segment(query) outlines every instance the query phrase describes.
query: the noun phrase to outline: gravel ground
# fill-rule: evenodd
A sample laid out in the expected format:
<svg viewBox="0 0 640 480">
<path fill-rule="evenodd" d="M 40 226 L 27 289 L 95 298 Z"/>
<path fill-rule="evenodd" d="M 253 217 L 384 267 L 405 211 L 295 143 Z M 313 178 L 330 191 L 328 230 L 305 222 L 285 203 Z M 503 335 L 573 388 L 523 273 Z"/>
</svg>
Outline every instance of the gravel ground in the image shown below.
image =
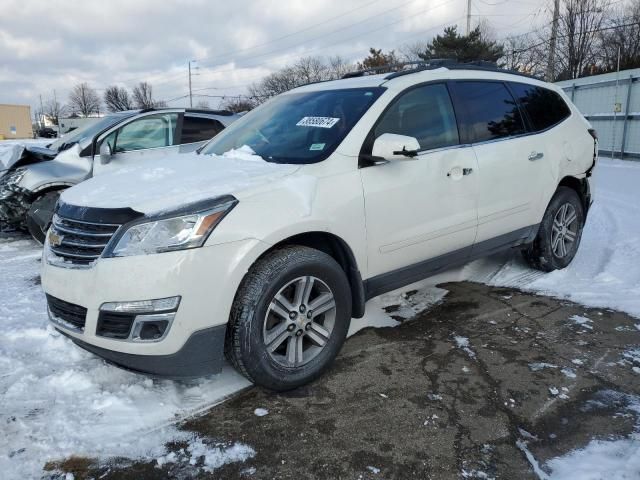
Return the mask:
<svg viewBox="0 0 640 480">
<path fill-rule="evenodd" d="M 205 459 L 185 456 L 185 444 L 170 445 L 175 454 L 168 462 L 120 460 L 107 465 L 76 458 L 47 466 L 55 472 L 73 472 L 77 478 L 162 478 L 349 479 L 548 478 L 553 478 L 553 459 L 585 446 L 594 439 L 612 440 L 626 437 L 636 430 L 640 364 L 637 346 L 640 342 L 639 321 L 625 314 L 605 309 L 592 308 L 512 289 L 464 282 L 440 285 L 449 292 L 441 303 L 394 328 L 365 329 L 349 339 L 331 370 L 315 383 L 283 395 L 252 387 L 202 415 L 184 422 L 180 428 L 216 445 L 240 442 L 255 449 L 255 456 L 208 472 L 199 467 Z"/>
</svg>

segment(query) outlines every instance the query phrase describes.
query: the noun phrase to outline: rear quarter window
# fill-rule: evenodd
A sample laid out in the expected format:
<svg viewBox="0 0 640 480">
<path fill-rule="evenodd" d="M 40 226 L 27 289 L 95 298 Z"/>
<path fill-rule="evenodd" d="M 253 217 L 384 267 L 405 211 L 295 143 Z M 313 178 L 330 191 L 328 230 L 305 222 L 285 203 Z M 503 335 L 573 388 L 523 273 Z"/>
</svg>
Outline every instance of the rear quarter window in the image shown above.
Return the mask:
<svg viewBox="0 0 640 480">
<path fill-rule="evenodd" d="M 532 85 L 512 82 L 510 87 L 519 103 L 525 111 L 531 122 L 534 131 L 540 131 L 551 127 L 561 122 L 570 116 L 571 112 L 569 107 L 558 93 L 546 88 Z"/>
<path fill-rule="evenodd" d="M 182 130 L 181 144 L 185 144 L 206 141 L 211 139 L 224 129 L 224 126 L 218 120 L 209 118 L 192 116 L 185 115 Z"/>
</svg>

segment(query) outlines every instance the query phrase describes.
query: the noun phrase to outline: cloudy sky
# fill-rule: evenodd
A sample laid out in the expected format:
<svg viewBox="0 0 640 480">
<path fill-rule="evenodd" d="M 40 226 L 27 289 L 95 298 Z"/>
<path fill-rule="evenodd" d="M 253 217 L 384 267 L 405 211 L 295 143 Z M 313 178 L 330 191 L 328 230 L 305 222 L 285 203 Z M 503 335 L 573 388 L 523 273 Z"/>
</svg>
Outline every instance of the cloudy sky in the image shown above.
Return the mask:
<svg viewBox="0 0 640 480">
<path fill-rule="evenodd" d="M 130 88 L 143 79 L 153 85 L 155 98 L 168 100 L 185 95 L 188 91 L 187 62 L 196 59 L 197 75 L 193 77 L 194 92 L 203 95 L 225 95 L 245 93 L 247 85 L 303 55 L 340 56 L 353 61 L 363 58 L 371 46 L 387 50 L 430 38 L 448 25 L 457 25 L 464 31 L 467 0 L 174 0 L 0 0 L 0 103 L 38 104 L 40 94 L 45 102 L 55 94 L 63 104 L 72 85 L 86 81 L 101 93 L 106 86 L 116 84 Z M 473 23 L 483 16 L 488 20 L 500 39 L 510 33 L 527 32 L 548 21 L 550 0 L 472 0 Z M 212 97 L 199 97 L 216 107 L 220 99 Z M 171 106 L 185 106 L 186 98 L 170 101 Z"/>
</svg>

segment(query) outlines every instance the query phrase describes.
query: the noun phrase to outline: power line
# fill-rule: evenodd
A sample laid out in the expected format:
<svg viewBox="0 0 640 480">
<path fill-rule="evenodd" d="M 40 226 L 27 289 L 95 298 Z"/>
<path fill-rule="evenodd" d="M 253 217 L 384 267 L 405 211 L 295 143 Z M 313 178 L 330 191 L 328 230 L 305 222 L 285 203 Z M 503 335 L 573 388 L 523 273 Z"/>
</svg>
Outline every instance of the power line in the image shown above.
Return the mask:
<svg viewBox="0 0 640 480">
<path fill-rule="evenodd" d="M 390 26 L 397 24 L 409 18 L 409 16 L 400 18 L 400 19 L 383 25 L 374 29 L 371 29 L 365 32 L 357 34 L 317 48 L 305 51 L 305 55 L 323 50 L 340 43 L 347 42 L 354 39 L 389 27 Z M 446 0 L 446 1 L 436 5 L 417 14 L 411 14 L 411 18 L 428 13 L 438 8 L 453 2 L 454 0 Z M 210 71 L 209 74 L 217 74 L 231 72 L 237 70 L 235 68 L 231 69 Z M 269 52 L 249 58 L 250 59 L 275 53 L 279 53 L 283 50 L 278 50 L 273 52 Z M 255 68 L 263 65 L 266 63 L 259 63 L 255 65 L 246 66 L 243 68 Z M 425 30 L 425 32 L 453 22 L 449 21 L 440 25 Z"/>
<path fill-rule="evenodd" d="M 640 22 L 632 22 L 630 23 L 624 24 L 607 27 L 604 27 L 587 31 L 580 32 L 581 35 L 593 33 L 632 26 L 640 26 Z M 513 50 L 513 53 L 520 53 L 525 52 L 532 49 L 550 42 L 550 39 L 548 39 L 522 49 Z M 565 35 L 559 35 L 555 38 L 566 38 L 576 34 L 567 34 Z M 528 33 L 533 33 L 532 31 Z"/>
<path fill-rule="evenodd" d="M 390 9 L 385 10 L 377 14 L 365 18 L 349 25 L 337 28 L 311 38 L 306 40 L 305 43 L 308 43 L 312 41 L 326 38 L 327 35 L 346 30 L 351 29 L 355 26 L 365 23 L 375 18 L 381 17 L 417 1 L 419 0 L 410 0 Z M 248 60 L 266 56 L 291 49 L 291 46 L 287 46 L 247 57 L 240 60 Z M 420 14 L 433 10 L 454 0 L 450 0 L 448 1 L 430 8 Z M 370 30 L 364 33 L 365 34 L 375 31 L 380 30 L 379 28 L 374 30 Z M 393 22 L 385 26 L 394 24 L 399 22 Z M 406 16 L 401 19 L 407 18 Z"/>
<path fill-rule="evenodd" d="M 253 46 L 235 50 L 224 54 L 212 57 L 205 57 L 199 60 L 207 59 L 211 60 L 236 54 L 242 52 L 262 47 L 296 35 L 313 29 L 348 15 L 380 1 L 381 0 L 374 0 L 353 9 L 320 22 L 290 33 L 272 40 Z"/>
</svg>

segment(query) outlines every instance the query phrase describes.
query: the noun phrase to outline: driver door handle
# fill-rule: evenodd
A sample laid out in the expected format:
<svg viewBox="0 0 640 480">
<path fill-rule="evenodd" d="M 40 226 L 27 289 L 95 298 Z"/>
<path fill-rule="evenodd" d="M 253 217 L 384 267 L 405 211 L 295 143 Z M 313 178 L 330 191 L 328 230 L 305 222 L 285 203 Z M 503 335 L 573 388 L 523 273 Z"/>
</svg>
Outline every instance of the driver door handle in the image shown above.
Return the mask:
<svg viewBox="0 0 640 480">
<path fill-rule="evenodd" d="M 533 161 L 538 160 L 544 157 L 544 154 L 541 152 L 532 151 L 528 157 L 528 160 Z"/>
</svg>

